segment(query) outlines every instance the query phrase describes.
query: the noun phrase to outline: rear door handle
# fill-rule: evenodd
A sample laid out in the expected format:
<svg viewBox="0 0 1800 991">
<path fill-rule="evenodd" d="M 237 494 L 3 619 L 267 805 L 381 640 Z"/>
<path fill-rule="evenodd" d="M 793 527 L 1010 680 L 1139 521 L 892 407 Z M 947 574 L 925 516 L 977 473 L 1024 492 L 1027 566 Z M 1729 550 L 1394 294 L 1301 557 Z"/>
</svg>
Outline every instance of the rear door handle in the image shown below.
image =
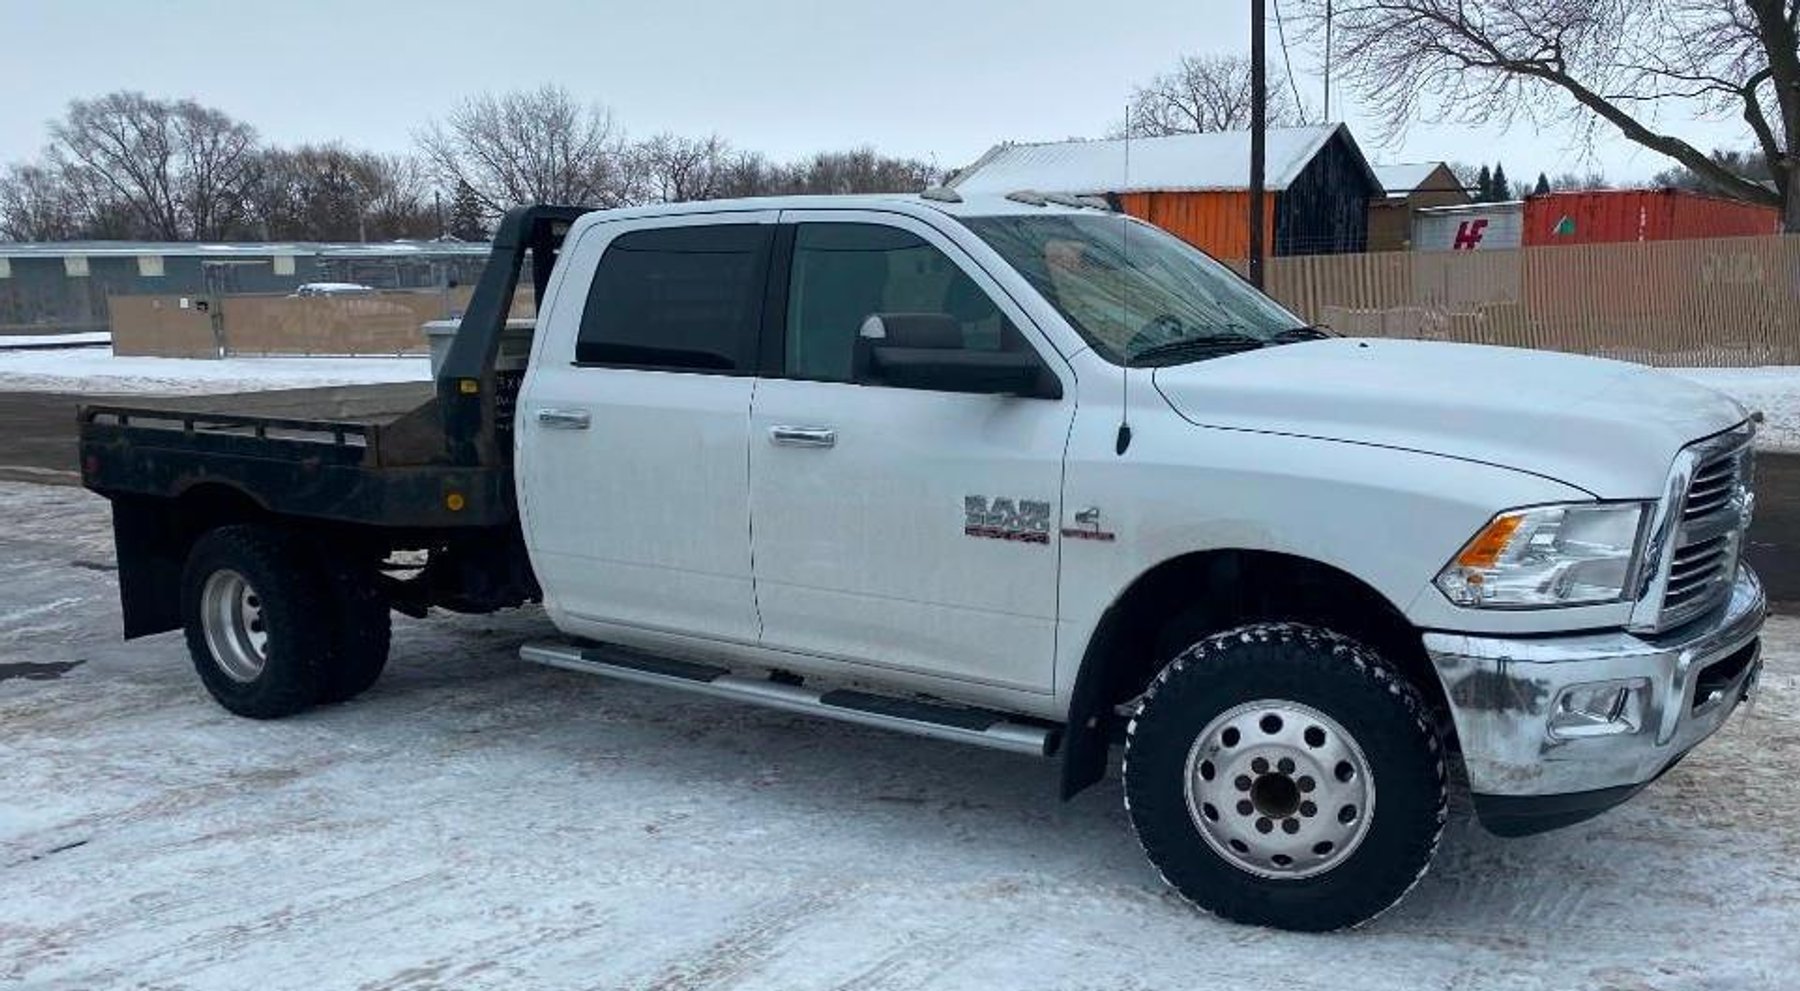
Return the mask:
<svg viewBox="0 0 1800 991">
<path fill-rule="evenodd" d="M 824 427 L 802 426 L 775 426 L 770 429 L 771 442 L 776 445 L 800 447 L 829 448 L 835 446 L 836 434 L 834 429 Z"/>
<path fill-rule="evenodd" d="M 536 417 L 541 425 L 549 429 L 584 430 L 589 428 L 591 421 L 590 412 L 582 409 L 563 409 L 546 408 L 537 410 Z"/>
</svg>

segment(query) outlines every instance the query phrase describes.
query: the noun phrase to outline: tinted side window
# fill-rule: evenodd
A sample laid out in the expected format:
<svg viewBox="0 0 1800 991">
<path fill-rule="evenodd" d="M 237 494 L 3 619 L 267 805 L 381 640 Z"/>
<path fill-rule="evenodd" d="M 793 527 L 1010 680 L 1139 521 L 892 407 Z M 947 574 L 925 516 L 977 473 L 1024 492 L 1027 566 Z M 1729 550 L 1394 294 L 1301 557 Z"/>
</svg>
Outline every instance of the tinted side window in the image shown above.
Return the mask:
<svg viewBox="0 0 1800 991">
<path fill-rule="evenodd" d="M 634 231 L 615 238 L 602 255 L 584 310 L 576 346 L 576 361 L 583 363 L 722 372 L 753 370 L 773 226 L 739 224 L 692 226 Z"/>
<path fill-rule="evenodd" d="M 950 316 L 960 331 L 964 349 L 993 351 L 1024 346 L 1002 313 L 988 295 L 944 253 L 910 232 L 882 225 L 815 223 L 797 226 L 787 308 L 786 371 L 797 378 L 850 381 L 855 343 L 864 321 L 872 314 L 941 314 Z"/>
</svg>

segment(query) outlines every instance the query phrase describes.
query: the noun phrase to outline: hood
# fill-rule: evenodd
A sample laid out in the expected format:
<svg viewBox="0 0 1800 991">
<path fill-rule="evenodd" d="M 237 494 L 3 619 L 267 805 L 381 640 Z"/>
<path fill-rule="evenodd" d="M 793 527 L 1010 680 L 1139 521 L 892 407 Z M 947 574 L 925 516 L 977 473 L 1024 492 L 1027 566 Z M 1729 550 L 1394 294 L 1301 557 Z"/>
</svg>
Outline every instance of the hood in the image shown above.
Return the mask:
<svg viewBox="0 0 1800 991">
<path fill-rule="evenodd" d="M 1398 448 L 1503 466 L 1569 483 L 1602 498 L 1653 497 L 1661 492 L 1675 453 L 1688 443 L 1740 424 L 1749 413 L 1731 398 L 1702 386 L 1637 364 L 1513 348 L 1401 340 L 1338 338 L 1274 347 L 1154 371 L 1155 387 L 1182 417 L 1198 425 L 1294 435 Z"/>
</svg>

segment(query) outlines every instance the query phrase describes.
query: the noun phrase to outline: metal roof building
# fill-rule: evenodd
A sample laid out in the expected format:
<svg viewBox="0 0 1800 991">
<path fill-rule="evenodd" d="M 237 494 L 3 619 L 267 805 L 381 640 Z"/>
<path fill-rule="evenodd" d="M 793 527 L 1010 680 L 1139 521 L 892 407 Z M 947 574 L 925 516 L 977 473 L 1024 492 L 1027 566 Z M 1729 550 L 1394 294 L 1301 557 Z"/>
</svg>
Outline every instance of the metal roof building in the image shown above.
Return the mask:
<svg viewBox="0 0 1800 991">
<path fill-rule="evenodd" d="M 996 146 L 957 176 L 950 185 L 964 193 L 1004 193 L 1022 190 L 1111 197 L 1125 212 L 1157 224 L 1222 259 L 1248 256 L 1249 131 Z M 1265 187 L 1273 194 L 1264 239 L 1277 255 L 1363 251 L 1366 242 L 1368 203 L 1384 196 L 1382 183 L 1343 124 L 1268 130 L 1265 153 Z"/>
<path fill-rule="evenodd" d="M 451 241 L 370 243 L 226 243 L 84 241 L 78 242 L 0 243 L 0 333 L 45 330 L 90 331 L 108 328 L 107 296 L 157 294 L 289 293 L 302 284 L 318 282 L 354 282 L 382 289 L 430 288 L 474 282 L 485 260 L 488 244 Z"/>
</svg>

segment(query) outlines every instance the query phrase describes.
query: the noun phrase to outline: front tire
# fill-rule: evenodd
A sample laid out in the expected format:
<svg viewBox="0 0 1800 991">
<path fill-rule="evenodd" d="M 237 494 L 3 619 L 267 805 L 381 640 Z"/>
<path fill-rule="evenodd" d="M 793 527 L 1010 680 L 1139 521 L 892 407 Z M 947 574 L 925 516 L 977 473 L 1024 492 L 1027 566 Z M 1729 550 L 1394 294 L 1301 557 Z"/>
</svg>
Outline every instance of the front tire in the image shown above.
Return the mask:
<svg viewBox="0 0 1800 991">
<path fill-rule="evenodd" d="M 330 648 L 330 610 L 319 573 L 295 541 L 278 529 L 261 526 L 227 526 L 203 534 L 191 548 L 182 579 L 182 610 L 186 640 L 198 675 L 210 694 L 226 709 L 238 715 L 260 719 L 280 718 L 305 710 L 317 702 L 322 682 L 321 669 Z"/>
<path fill-rule="evenodd" d="M 1439 739 L 1420 693 L 1388 662 L 1364 646 L 1327 630 L 1295 624 L 1263 622 L 1209 637 L 1178 653 L 1153 681 L 1128 729 L 1124 776 L 1127 808 L 1145 853 L 1170 884 L 1195 905 L 1233 921 L 1293 930 L 1326 931 L 1364 923 L 1396 903 L 1427 871 L 1446 820 L 1447 774 Z"/>
</svg>

